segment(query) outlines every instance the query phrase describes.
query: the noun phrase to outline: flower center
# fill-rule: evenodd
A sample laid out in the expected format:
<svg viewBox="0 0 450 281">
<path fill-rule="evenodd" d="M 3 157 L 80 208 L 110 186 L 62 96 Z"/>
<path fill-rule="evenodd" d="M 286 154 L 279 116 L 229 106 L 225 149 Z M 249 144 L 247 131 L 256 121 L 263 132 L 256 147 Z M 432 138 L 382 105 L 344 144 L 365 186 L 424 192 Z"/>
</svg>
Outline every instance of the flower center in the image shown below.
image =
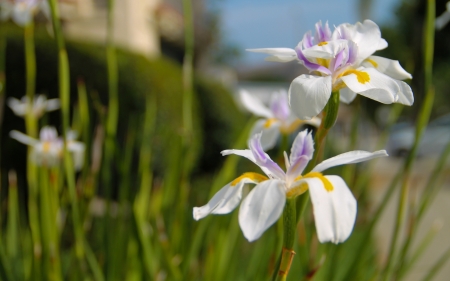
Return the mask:
<svg viewBox="0 0 450 281">
<path fill-rule="evenodd" d="M 370 81 L 370 77 L 368 73 L 352 69 L 348 70 L 347 70 L 340 75 L 339 77 L 345 76 L 351 74 L 355 74 L 359 83 L 364 84 Z"/>
<path fill-rule="evenodd" d="M 264 128 L 268 128 L 272 126 L 272 124 L 276 122 L 278 120 L 274 118 L 270 118 L 268 119 L 267 119 L 264 125 Z"/>
<path fill-rule="evenodd" d="M 334 189 L 333 185 L 331 183 L 322 173 L 318 172 L 311 172 L 303 176 L 299 176 L 293 181 L 296 182 L 302 179 L 309 178 L 317 178 L 321 180 L 323 184 L 326 191 L 329 192 L 333 191 Z M 302 182 L 298 184 L 290 187 L 286 193 L 286 197 L 291 198 L 300 195 L 305 192 L 308 188 L 308 184 L 306 182 Z"/>
</svg>

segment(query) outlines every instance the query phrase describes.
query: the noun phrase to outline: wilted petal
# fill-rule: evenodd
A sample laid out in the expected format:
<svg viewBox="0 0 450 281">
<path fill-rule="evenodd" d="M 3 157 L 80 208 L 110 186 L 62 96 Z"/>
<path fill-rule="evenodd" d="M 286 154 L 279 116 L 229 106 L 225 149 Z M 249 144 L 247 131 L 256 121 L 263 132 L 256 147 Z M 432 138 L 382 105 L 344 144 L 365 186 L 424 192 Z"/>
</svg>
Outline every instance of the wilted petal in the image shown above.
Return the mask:
<svg viewBox="0 0 450 281">
<path fill-rule="evenodd" d="M 399 87 L 396 81 L 388 76 L 379 72 L 373 68 L 362 68 L 364 69 L 353 70 L 349 71 L 341 78 L 348 88 L 354 92 L 372 99 L 385 104 L 389 104 L 393 103 L 398 99 L 397 94 L 399 91 Z"/>
<path fill-rule="evenodd" d="M 283 181 L 277 180 L 267 180 L 257 185 L 242 202 L 239 212 L 239 223 L 245 237 L 251 242 L 257 240 L 271 225 L 275 223 L 282 214 L 286 199 Z"/>
<path fill-rule="evenodd" d="M 282 62 L 287 62 L 298 59 L 295 50 L 288 48 L 260 48 L 258 49 L 247 49 L 247 51 L 253 52 L 264 53 L 270 55 L 270 56 L 265 58 L 265 60 L 269 61 Z"/>
<path fill-rule="evenodd" d="M 320 113 L 326 105 L 331 94 L 331 77 L 329 76 L 324 77 L 308 75 L 301 75 L 293 80 L 290 86 L 289 93 L 289 100 L 291 109 L 297 116 L 300 120 L 308 120 Z"/>
<path fill-rule="evenodd" d="M 261 100 L 250 94 L 246 91 L 245 90 L 241 90 L 240 92 L 240 96 L 243 106 L 249 111 L 254 114 L 258 116 L 269 118 L 273 118 L 273 115 L 269 108 L 264 105 Z"/>
<path fill-rule="evenodd" d="M 343 179 L 337 176 L 324 176 L 330 182 L 333 187 L 331 191 L 326 190 L 321 180 L 317 178 L 309 178 L 305 180 L 308 184 L 311 199 L 318 238 L 321 243 L 330 242 L 337 244 L 345 241 L 350 235 L 354 227 L 357 211 L 357 204 L 356 200 L 344 181 Z"/>
<path fill-rule="evenodd" d="M 363 61 L 362 65 L 366 67 L 372 67 L 378 70 L 378 71 L 391 77 L 398 80 L 410 79 L 412 78 L 411 74 L 410 74 L 403 69 L 400 64 L 397 60 L 391 60 L 386 58 L 375 56 L 370 56 L 369 58 L 364 61 Z"/>
<path fill-rule="evenodd" d="M 266 151 L 274 147 L 279 137 L 280 133 L 280 122 L 272 122 L 269 120 L 265 119 L 261 119 L 261 120 L 256 121 L 252 129 L 250 134 L 250 138 L 254 136 L 255 134 L 262 133 L 261 140 L 261 145 L 264 151 Z"/>
<path fill-rule="evenodd" d="M 341 165 L 357 163 L 370 160 L 375 158 L 388 156 L 385 150 L 374 151 L 376 152 L 358 151 L 352 151 L 344 153 L 328 159 L 317 165 L 311 172 L 321 172 L 329 168 Z"/>
</svg>

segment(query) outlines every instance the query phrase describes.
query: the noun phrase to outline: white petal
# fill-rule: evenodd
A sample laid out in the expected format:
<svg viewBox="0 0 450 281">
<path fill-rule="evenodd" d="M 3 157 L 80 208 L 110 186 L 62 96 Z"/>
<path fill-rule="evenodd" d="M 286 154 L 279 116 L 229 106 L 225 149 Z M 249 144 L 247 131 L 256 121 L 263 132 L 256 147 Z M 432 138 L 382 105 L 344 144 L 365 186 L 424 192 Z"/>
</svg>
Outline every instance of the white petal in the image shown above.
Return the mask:
<svg viewBox="0 0 450 281">
<path fill-rule="evenodd" d="M 255 123 L 251 131 L 250 136 L 251 137 L 255 135 L 255 134 L 262 133 L 261 140 L 261 145 L 264 151 L 266 151 L 274 147 L 279 137 L 280 133 L 280 123 L 278 122 L 271 122 L 269 126 L 267 127 L 266 128 L 267 120 L 268 119 L 262 119 L 255 122 Z"/>
<path fill-rule="evenodd" d="M 269 108 L 264 105 L 261 100 L 250 94 L 246 91 L 241 89 L 240 93 L 240 97 L 243 105 L 247 110 L 256 115 L 262 117 L 271 118 L 274 116 L 273 115 Z"/>
<path fill-rule="evenodd" d="M 52 111 L 56 110 L 60 108 L 60 103 L 59 99 L 49 99 L 48 101 L 47 99 L 46 107 L 46 111 Z"/>
<path fill-rule="evenodd" d="M 294 49 L 286 48 L 262 48 L 258 49 L 247 49 L 247 51 L 254 52 L 269 54 L 270 56 L 265 59 L 265 60 L 269 61 L 280 62 L 288 62 L 297 59 L 297 55 L 295 50 Z"/>
<path fill-rule="evenodd" d="M 328 159 L 322 162 L 315 167 L 311 172 L 321 172 L 329 168 L 341 165 L 357 163 L 370 160 L 375 158 L 388 156 L 385 150 L 374 151 L 376 152 L 358 151 L 352 151 L 344 153 Z"/>
<path fill-rule="evenodd" d="M 10 132 L 10 137 L 24 144 L 28 145 L 33 146 L 39 143 L 39 141 L 24 134 L 18 131 L 13 130 L 13 131 Z"/>
<path fill-rule="evenodd" d="M 331 94 L 331 76 L 322 77 L 310 75 L 301 75 L 293 80 L 289 89 L 289 102 L 292 110 L 300 120 L 308 120 L 320 113 L 326 105 Z"/>
<path fill-rule="evenodd" d="M 357 204 L 356 200 L 344 181 L 343 179 L 337 176 L 325 176 L 329 180 L 333 187 L 333 191 L 327 191 L 320 179 L 316 178 L 304 179 L 308 182 L 311 199 L 313 207 L 316 229 L 318 238 L 321 243 L 330 242 L 337 244 L 345 241 L 350 235 L 354 227 L 357 211 Z"/>
<path fill-rule="evenodd" d="M 23 117 L 26 113 L 26 110 L 27 104 L 20 101 L 20 100 L 11 97 L 7 99 L 7 103 L 8 105 L 14 113 L 15 115 Z"/>
<path fill-rule="evenodd" d="M 268 176 L 270 177 L 273 174 L 268 168 L 258 165 L 254 156 L 250 149 L 244 150 L 238 150 L 232 149 L 230 150 L 225 150 L 221 151 L 222 156 L 230 155 L 232 154 L 244 157 L 248 159 L 260 167 L 263 172 Z"/>
<path fill-rule="evenodd" d="M 380 37 L 380 41 L 379 39 L 377 50 L 382 50 L 388 47 L 388 43 L 385 39 L 381 38 Z"/>
<path fill-rule="evenodd" d="M 339 92 L 340 92 L 340 101 L 346 104 L 348 104 L 352 102 L 355 98 L 357 94 L 351 90 L 347 87 L 343 87 Z"/>
<path fill-rule="evenodd" d="M 68 150 L 73 153 L 72 154 L 74 165 L 75 170 L 80 170 L 82 167 L 84 163 L 85 146 L 82 142 L 74 141 L 69 141 L 68 144 Z"/>
<path fill-rule="evenodd" d="M 286 199 L 285 193 L 283 188 L 284 182 L 277 180 L 267 180 L 257 185 L 242 202 L 239 212 L 239 223 L 245 237 L 251 242 L 257 240 L 263 233 L 267 229 L 278 220 L 283 211 Z"/>
<path fill-rule="evenodd" d="M 251 180 L 247 178 L 244 178 L 234 186 L 231 185 L 231 182 L 226 185 L 217 192 L 210 200 L 207 204 L 201 207 L 193 207 L 193 216 L 195 220 L 199 220 L 203 218 L 212 213 L 215 214 L 225 214 L 229 213 L 235 209 L 239 203 L 241 199 L 242 195 L 242 189 L 246 183 L 256 183 Z"/>
<path fill-rule="evenodd" d="M 395 102 L 410 106 L 414 103 L 414 96 L 410 86 L 406 83 L 402 81 L 397 81 L 400 91 L 398 93 L 398 100 Z"/>
<path fill-rule="evenodd" d="M 399 87 L 396 81 L 388 76 L 379 72 L 373 68 L 364 68 L 356 71 L 358 75 L 353 73 L 346 75 L 341 78 L 344 82 L 348 88 L 354 92 L 372 99 L 385 104 L 389 104 L 393 103 L 398 99 L 397 95 L 399 91 Z"/>
<path fill-rule="evenodd" d="M 404 70 L 398 61 L 376 56 L 371 56 L 361 64 L 366 67 L 372 67 L 376 69 L 380 72 L 389 76 L 397 80 L 412 79 L 411 74 Z"/>
<path fill-rule="evenodd" d="M 320 45 L 316 45 L 310 48 L 302 50 L 303 54 L 308 58 L 320 58 L 329 59 L 333 58 L 343 49 L 347 46 L 348 42 L 347 40 L 331 40 L 333 41 L 324 42 Z"/>
<path fill-rule="evenodd" d="M 441 30 L 450 20 L 450 13 L 449 11 L 445 11 L 443 14 L 436 18 L 435 22 L 435 26 L 437 30 Z"/>
<path fill-rule="evenodd" d="M 361 61 L 367 58 L 371 55 L 377 50 L 385 44 L 381 40 L 381 33 L 379 28 L 377 24 L 370 20 L 366 20 L 362 23 L 358 22 L 354 25 L 348 24 L 342 24 L 337 27 L 334 32 L 333 35 L 334 38 L 346 39 L 355 42 L 358 46 L 358 53 L 357 60 Z"/>
</svg>

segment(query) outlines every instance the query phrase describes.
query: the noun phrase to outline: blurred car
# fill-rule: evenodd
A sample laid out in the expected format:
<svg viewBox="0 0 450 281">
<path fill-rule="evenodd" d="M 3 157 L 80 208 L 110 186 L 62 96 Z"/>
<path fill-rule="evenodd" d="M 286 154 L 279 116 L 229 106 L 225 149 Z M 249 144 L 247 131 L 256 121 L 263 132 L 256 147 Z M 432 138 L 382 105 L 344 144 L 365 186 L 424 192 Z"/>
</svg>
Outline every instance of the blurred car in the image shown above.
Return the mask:
<svg viewBox="0 0 450 281">
<path fill-rule="evenodd" d="M 450 114 L 446 114 L 430 122 L 425 130 L 418 148 L 417 155 L 420 156 L 436 155 L 442 152 L 444 148 L 450 140 Z M 405 156 L 409 151 L 413 145 L 415 134 L 415 125 L 410 123 L 402 122 L 404 123 L 399 123 L 393 126 L 389 138 L 386 149 L 390 155 L 398 157 Z"/>
</svg>

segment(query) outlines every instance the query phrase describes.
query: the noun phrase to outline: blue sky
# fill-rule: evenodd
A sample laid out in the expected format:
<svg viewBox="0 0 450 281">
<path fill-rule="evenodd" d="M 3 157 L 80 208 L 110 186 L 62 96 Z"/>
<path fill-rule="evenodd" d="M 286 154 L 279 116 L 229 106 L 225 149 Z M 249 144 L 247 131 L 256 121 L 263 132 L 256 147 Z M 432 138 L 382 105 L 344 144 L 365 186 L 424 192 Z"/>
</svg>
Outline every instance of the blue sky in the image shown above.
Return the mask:
<svg viewBox="0 0 450 281">
<path fill-rule="evenodd" d="M 328 21 L 331 27 L 345 22 L 354 23 L 359 20 L 358 11 L 358 0 L 224 0 L 215 2 L 221 11 L 223 33 L 225 42 L 233 44 L 244 50 L 250 48 L 277 47 L 285 47 L 294 48 L 301 39 L 304 33 L 314 29 L 314 25 L 318 20 Z M 394 9 L 400 0 L 374 0 L 370 18 L 380 25 L 388 23 L 394 18 Z M 242 63 L 253 64 L 263 61 L 264 55 L 245 52 L 241 60 Z"/>
</svg>

